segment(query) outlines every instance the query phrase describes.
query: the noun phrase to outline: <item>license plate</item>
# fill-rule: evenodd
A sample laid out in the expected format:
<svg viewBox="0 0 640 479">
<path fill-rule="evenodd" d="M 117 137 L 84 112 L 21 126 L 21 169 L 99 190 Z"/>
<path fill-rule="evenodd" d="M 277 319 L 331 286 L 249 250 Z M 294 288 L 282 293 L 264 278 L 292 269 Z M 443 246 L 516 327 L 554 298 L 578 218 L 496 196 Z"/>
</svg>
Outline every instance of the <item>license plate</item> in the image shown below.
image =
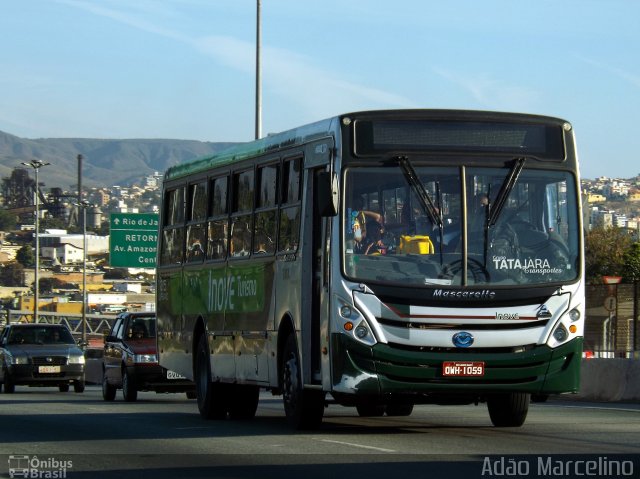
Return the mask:
<svg viewBox="0 0 640 479">
<path fill-rule="evenodd" d="M 60 366 L 39 366 L 38 368 L 38 372 L 41 373 L 60 373 Z"/>
<path fill-rule="evenodd" d="M 186 379 L 185 377 L 175 372 L 168 370 L 167 371 L 167 379 Z"/>
<path fill-rule="evenodd" d="M 450 377 L 480 377 L 484 375 L 484 362 L 472 362 L 452 361 L 442 363 L 442 375 Z"/>
</svg>

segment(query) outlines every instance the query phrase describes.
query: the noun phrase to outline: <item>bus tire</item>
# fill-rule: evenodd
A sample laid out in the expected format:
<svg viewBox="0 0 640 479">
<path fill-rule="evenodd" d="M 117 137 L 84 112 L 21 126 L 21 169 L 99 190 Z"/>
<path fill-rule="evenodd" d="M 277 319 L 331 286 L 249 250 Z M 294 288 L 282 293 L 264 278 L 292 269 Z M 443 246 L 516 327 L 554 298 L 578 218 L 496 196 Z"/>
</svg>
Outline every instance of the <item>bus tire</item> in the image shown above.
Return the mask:
<svg viewBox="0 0 640 479">
<path fill-rule="evenodd" d="M 233 419 L 245 420 L 254 418 L 257 410 L 259 399 L 259 387 L 251 385 L 237 385 L 229 385 L 230 389 L 229 414 L 230 418 Z"/>
<path fill-rule="evenodd" d="M 356 405 L 356 409 L 360 417 L 380 417 L 384 415 L 385 411 L 385 404 L 376 404 L 360 403 Z"/>
<path fill-rule="evenodd" d="M 397 416 L 395 417 L 409 416 L 412 414 L 414 406 L 413 404 L 388 404 L 386 408 L 386 412 L 387 416 Z"/>
<path fill-rule="evenodd" d="M 299 359 L 295 336 L 292 332 L 287 338 L 283 353 L 283 362 L 281 370 L 281 380 L 285 413 L 288 423 L 295 429 L 314 429 L 320 426 L 324 411 L 324 391 L 304 389 L 302 381 Z"/>
<path fill-rule="evenodd" d="M 530 395 L 527 393 L 506 393 L 492 396 L 487 399 L 487 404 L 490 417 L 494 426 L 499 427 L 519 427 L 523 425 L 526 419 L 529 407 Z"/>
<path fill-rule="evenodd" d="M 224 399 L 223 388 L 228 385 L 217 383 L 213 383 L 210 364 L 210 358 L 206 336 L 204 333 L 199 341 L 196 353 L 195 370 L 196 393 L 198 407 L 201 417 L 208 420 L 215 419 L 225 419 L 227 415 L 227 405 Z"/>
</svg>

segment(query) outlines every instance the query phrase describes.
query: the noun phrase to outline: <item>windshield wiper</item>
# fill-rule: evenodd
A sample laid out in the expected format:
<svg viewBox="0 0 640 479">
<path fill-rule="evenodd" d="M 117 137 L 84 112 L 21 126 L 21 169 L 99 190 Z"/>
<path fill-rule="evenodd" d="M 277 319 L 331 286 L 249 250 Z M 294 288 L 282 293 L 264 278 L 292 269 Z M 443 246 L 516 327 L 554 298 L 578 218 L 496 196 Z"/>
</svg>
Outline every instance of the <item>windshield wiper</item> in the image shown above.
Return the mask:
<svg viewBox="0 0 640 479">
<path fill-rule="evenodd" d="M 486 215 L 484 233 L 484 264 L 486 269 L 487 262 L 489 235 L 489 229 L 495 225 L 503 209 L 510 194 L 514 187 L 525 164 L 526 158 L 516 158 L 508 174 L 502 184 L 495 200 L 492 204 L 490 200 L 490 184 L 487 196 L 488 203 L 486 207 Z"/>
<path fill-rule="evenodd" d="M 416 195 L 424 210 L 427 214 L 431 223 L 438 226 L 440 235 L 440 256 L 441 264 L 443 261 L 443 250 L 444 226 L 439 184 L 436 185 L 439 207 L 437 209 L 424 185 L 418 176 L 409 158 L 405 156 L 398 157 L 398 158 L 399 165 L 407 181 Z"/>
<path fill-rule="evenodd" d="M 524 166 L 525 162 L 525 158 L 519 158 L 514 160 L 514 163 L 509 173 L 503 182 L 494 203 L 495 204 L 489 204 L 487 227 L 494 226 L 503 209 L 509 195 L 513 189 Z"/>
</svg>

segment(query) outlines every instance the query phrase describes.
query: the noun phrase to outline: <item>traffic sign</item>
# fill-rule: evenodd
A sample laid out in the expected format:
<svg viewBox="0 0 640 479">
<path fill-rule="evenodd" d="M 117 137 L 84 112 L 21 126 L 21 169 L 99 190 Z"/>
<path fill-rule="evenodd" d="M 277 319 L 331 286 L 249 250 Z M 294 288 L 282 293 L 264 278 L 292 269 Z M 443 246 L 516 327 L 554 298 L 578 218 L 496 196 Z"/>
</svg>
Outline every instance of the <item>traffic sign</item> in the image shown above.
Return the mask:
<svg viewBox="0 0 640 479">
<path fill-rule="evenodd" d="M 116 267 L 156 268 L 158 233 L 158 215 L 153 213 L 112 213 L 110 219 L 110 266 Z"/>
<path fill-rule="evenodd" d="M 604 306 L 607 311 L 611 312 L 615 311 L 617 303 L 617 300 L 615 296 L 607 296 L 604 302 Z"/>
</svg>

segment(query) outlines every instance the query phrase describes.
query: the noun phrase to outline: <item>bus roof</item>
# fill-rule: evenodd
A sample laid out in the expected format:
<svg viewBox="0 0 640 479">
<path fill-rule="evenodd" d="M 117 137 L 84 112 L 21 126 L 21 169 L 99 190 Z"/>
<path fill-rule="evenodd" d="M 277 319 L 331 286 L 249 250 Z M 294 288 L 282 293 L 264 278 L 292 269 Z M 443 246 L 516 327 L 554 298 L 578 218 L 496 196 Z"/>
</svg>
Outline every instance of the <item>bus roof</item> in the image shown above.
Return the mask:
<svg viewBox="0 0 640 479">
<path fill-rule="evenodd" d="M 271 134 L 261 139 L 236 145 L 216 154 L 198 158 L 192 161 L 171 167 L 165 173 L 164 180 L 168 181 L 210 169 L 223 166 L 265 153 L 287 147 L 303 144 L 313 139 L 325 137 L 329 135 L 338 128 L 339 117 L 334 117 L 275 134 Z"/>
<path fill-rule="evenodd" d="M 468 110 L 424 109 L 406 109 L 404 110 L 377 110 L 346 113 L 279 133 L 269 135 L 263 138 L 233 146 L 213 155 L 204 156 L 185 163 L 169 167 L 164 176 L 164 180 L 168 181 L 184 177 L 214 168 L 221 167 L 266 153 L 284 148 L 303 144 L 311 140 L 325 137 L 336 133 L 340 127 L 340 120 L 345 117 L 359 118 L 363 117 L 413 118 L 419 117 L 424 119 L 443 120 L 465 120 L 488 121 L 494 120 L 513 121 L 532 121 L 538 123 L 543 123 L 561 125 L 568 122 L 559 118 L 531 114 Z"/>
</svg>

